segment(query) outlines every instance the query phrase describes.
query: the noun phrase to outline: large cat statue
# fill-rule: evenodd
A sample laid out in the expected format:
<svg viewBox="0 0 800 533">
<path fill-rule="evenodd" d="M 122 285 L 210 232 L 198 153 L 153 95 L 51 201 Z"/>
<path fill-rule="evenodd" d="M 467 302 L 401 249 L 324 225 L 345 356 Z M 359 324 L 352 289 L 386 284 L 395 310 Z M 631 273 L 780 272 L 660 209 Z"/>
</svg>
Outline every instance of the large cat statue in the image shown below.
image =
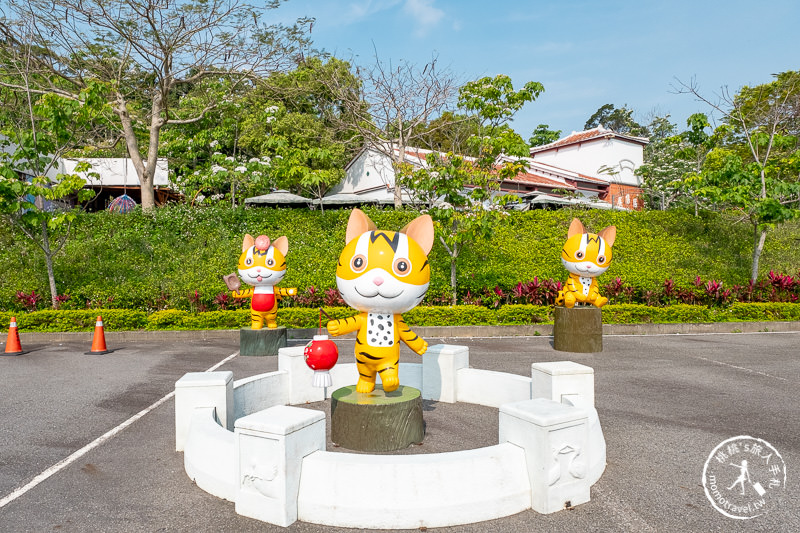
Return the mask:
<svg viewBox="0 0 800 533">
<path fill-rule="evenodd" d="M 410 329 L 401 315 L 420 304 L 427 291 L 430 279 L 430 268 L 427 257 L 433 245 L 434 235 L 433 221 L 429 215 L 421 215 L 399 232 L 380 230 L 360 209 L 354 209 L 350 216 L 346 232 L 346 245 L 339 258 L 336 273 L 338 290 L 346 303 L 361 313 L 345 319 L 332 320 L 327 323 L 327 331 L 334 337 L 358 330 L 355 348 L 356 365 L 359 373 L 356 392 L 367 393 L 374 391 L 377 376 L 380 375 L 383 390 L 390 392 L 399 387 L 399 354 L 401 341 L 420 356 L 427 350 L 428 344 Z"/>
<path fill-rule="evenodd" d="M 616 226 L 610 226 L 596 234 L 588 233 L 579 219 L 573 218 L 568 233 L 568 238 L 562 250 L 561 256 L 562 264 L 569 272 L 569 276 L 563 288 L 558 294 L 555 303 L 572 309 L 576 303 L 594 305 L 601 308 L 609 300 L 599 294 L 599 288 L 596 277 L 605 272 L 612 262 L 612 249 L 616 236 Z"/>
<path fill-rule="evenodd" d="M 245 290 L 239 290 L 242 284 L 234 273 L 223 278 L 234 298 L 251 298 L 251 329 L 262 329 L 265 323 L 268 329 L 277 329 L 277 316 L 278 302 L 282 297 L 296 295 L 297 288 L 277 288 L 276 286 L 286 274 L 286 256 L 288 252 L 288 240 L 284 235 L 273 242 L 264 234 L 255 239 L 247 233 L 243 241 L 241 254 L 238 264 L 238 272 L 244 282 L 253 287 Z"/>
</svg>

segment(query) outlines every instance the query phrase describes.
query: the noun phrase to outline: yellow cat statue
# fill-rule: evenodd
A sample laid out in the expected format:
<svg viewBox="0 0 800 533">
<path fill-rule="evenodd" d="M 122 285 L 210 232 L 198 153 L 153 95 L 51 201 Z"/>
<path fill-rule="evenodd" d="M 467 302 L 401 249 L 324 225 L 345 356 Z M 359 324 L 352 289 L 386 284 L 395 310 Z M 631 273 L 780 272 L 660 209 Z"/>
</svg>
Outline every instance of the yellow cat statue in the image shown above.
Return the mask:
<svg viewBox="0 0 800 533">
<path fill-rule="evenodd" d="M 345 319 L 332 320 L 327 323 L 327 330 L 333 337 L 357 330 L 355 350 L 356 365 L 359 373 L 356 391 L 360 393 L 373 392 L 378 374 L 385 391 L 390 392 L 399 388 L 399 350 L 401 341 L 420 356 L 427 350 L 428 344 L 408 327 L 401 314 L 415 308 L 423 299 L 429 286 L 430 268 L 427 257 L 433 245 L 434 235 L 433 221 L 429 215 L 419 216 L 399 232 L 378 230 L 373 222 L 359 209 L 353 209 L 346 230 L 346 244 L 339 258 L 336 275 L 338 289 L 345 302 L 361 313 Z"/>
<path fill-rule="evenodd" d="M 612 249 L 616 236 L 616 226 L 610 226 L 602 230 L 598 234 L 588 233 L 579 219 L 575 217 L 571 222 L 568 234 L 568 238 L 561 252 L 562 263 L 569 272 L 569 276 L 563 288 L 558 294 L 555 303 L 572 309 L 577 303 L 593 305 L 599 308 L 606 304 L 608 299 L 599 294 L 599 288 L 596 277 L 605 272 L 612 262 Z"/>
<path fill-rule="evenodd" d="M 296 295 L 297 288 L 277 288 L 276 286 L 286 274 L 286 257 L 288 250 L 288 240 L 284 235 L 273 242 L 265 235 L 261 235 L 255 239 L 247 233 L 243 241 L 241 254 L 238 264 L 238 272 L 244 282 L 253 287 L 240 291 L 241 283 L 235 273 L 223 277 L 234 298 L 251 298 L 251 328 L 255 330 L 262 329 L 265 323 L 268 329 L 277 329 L 276 315 L 277 317 L 278 302 L 282 297 Z"/>
</svg>

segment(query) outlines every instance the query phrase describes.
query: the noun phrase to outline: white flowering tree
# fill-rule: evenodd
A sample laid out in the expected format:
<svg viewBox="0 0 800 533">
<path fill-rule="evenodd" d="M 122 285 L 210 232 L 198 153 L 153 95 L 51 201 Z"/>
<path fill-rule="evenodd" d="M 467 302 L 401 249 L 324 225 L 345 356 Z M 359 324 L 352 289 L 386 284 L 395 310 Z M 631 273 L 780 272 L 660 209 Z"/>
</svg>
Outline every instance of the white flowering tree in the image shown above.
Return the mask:
<svg viewBox="0 0 800 533">
<path fill-rule="evenodd" d="M 171 168 L 179 186 L 190 200 L 196 195 L 239 203 L 248 195 L 264 194 L 277 187 L 311 198 L 320 198 L 344 176 L 343 168 L 362 141 L 352 132 L 336 128 L 330 115 L 343 112 L 320 78 L 344 78 L 343 84 L 355 82 L 346 63 L 332 58 L 324 62 L 318 58 L 308 58 L 286 73 L 275 73 L 251 86 L 240 86 L 233 91 L 226 80 L 205 80 L 180 98 L 178 113 L 190 116 L 197 113 L 208 99 L 218 101 L 216 108 L 208 113 L 202 121 L 166 128 L 164 134 L 164 151 L 169 155 Z"/>
<path fill-rule="evenodd" d="M 647 128 L 650 132 L 650 142 L 645 149 L 644 164 L 636 169 L 636 174 L 642 178 L 642 187 L 647 208 L 663 210 L 678 207 L 693 207 L 697 216 L 700 199 L 693 195 L 690 182 L 684 178 L 700 172 L 706 156 L 717 140 L 715 136 L 708 133 L 710 126 L 707 116 L 700 114 L 693 114 L 687 121 L 688 130 L 678 133 L 677 126 L 669 121 L 669 115 L 662 117 L 655 117 Z"/>
<path fill-rule="evenodd" d="M 218 202 L 227 201 L 234 207 L 242 202 L 246 197 L 265 193 L 275 187 L 275 180 L 272 175 L 271 158 L 266 156 L 256 156 L 243 152 L 238 145 L 238 128 L 227 128 L 223 119 L 215 126 L 195 131 L 193 135 L 185 135 L 177 136 L 167 144 L 170 153 L 180 153 L 180 158 L 176 158 L 176 163 L 172 177 L 174 184 L 185 196 L 188 203 L 194 204 L 202 202 Z"/>
<path fill-rule="evenodd" d="M 335 131 L 329 128 L 322 118 L 304 110 L 290 110 L 286 103 L 273 103 L 265 106 L 263 112 L 253 114 L 244 121 L 242 126 L 245 132 L 241 140 L 242 148 L 265 155 L 271 160 L 268 171 L 269 182 L 280 188 L 289 190 L 303 196 L 321 199 L 331 187 L 340 182 L 344 176 L 343 168 L 348 152 L 348 145 L 333 138 Z"/>
<path fill-rule="evenodd" d="M 219 152 L 214 152 L 211 157 L 210 166 L 202 170 L 197 170 L 192 174 L 202 186 L 197 188 L 192 203 L 201 195 L 212 200 L 222 201 L 229 199 L 233 208 L 248 196 L 268 190 L 272 187 L 273 182 L 270 178 L 271 168 L 271 160 L 267 157 L 252 157 L 248 159 L 244 156 L 227 156 Z M 239 194 L 237 201 L 237 190 Z"/>
</svg>

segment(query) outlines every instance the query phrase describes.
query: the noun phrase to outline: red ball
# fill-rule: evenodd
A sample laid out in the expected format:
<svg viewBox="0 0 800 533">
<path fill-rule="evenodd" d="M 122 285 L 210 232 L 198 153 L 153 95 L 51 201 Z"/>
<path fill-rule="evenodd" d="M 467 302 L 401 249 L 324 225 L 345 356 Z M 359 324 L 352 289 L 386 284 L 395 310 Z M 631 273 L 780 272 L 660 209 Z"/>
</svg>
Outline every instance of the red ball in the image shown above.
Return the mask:
<svg viewBox="0 0 800 533">
<path fill-rule="evenodd" d="M 264 251 L 270 247 L 270 240 L 266 235 L 261 235 L 256 238 L 254 245 L 255 244 L 256 249 Z"/>
<path fill-rule="evenodd" d="M 304 351 L 305 361 L 308 366 L 315 371 L 322 370 L 330 370 L 336 363 L 338 359 L 338 349 L 336 344 L 325 335 L 316 335 L 313 341 L 306 346 Z"/>
</svg>

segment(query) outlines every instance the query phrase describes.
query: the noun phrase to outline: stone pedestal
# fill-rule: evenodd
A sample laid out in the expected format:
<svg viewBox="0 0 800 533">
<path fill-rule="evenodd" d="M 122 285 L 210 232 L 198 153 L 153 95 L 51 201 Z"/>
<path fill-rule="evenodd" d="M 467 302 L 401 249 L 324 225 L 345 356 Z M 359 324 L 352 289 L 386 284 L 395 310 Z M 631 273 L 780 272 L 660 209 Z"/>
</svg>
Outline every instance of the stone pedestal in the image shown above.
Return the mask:
<svg viewBox="0 0 800 533">
<path fill-rule="evenodd" d="M 424 440 L 424 425 L 422 413 L 422 396 L 418 389 L 401 385 L 397 390 L 387 393 L 378 385 L 372 393 L 357 393 L 353 385 L 338 389 L 332 394 L 331 415 L 331 439 L 335 444 L 351 450 L 370 452 L 379 452 L 399 450 Z"/>
<path fill-rule="evenodd" d="M 195 372 L 186 374 L 175 383 L 175 411 L 176 451 L 183 451 L 194 410 L 198 407 L 206 407 L 215 409 L 217 419 L 222 427 L 228 430 L 233 430 L 233 373 L 229 371 L 218 371 L 214 372 Z"/>
<path fill-rule="evenodd" d="M 602 352 L 602 314 L 601 309 L 594 306 L 576 306 L 572 308 L 560 306 L 555 307 L 553 332 L 555 349 L 561 351 L 584 353 Z"/>
<path fill-rule="evenodd" d="M 531 368 L 532 384 L 532 397 L 546 399 L 575 406 L 588 407 L 594 407 L 595 400 L 594 387 L 594 372 L 592 368 L 572 361 L 560 361 L 558 362 L 549 362 L 533 363 Z"/>
<path fill-rule="evenodd" d="M 237 513 L 283 527 L 287 527 L 297 520 L 297 502 L 303 458 L 316 451 L 325 451 L 325 414 L 319 411 L 287 406 L 276 406 L 238 419 L 235 424 L 236 453 L 238 466 L 236 503 L 235 508 Z"/>
<path fill-rule="evenodd" d="M 424 399 L 451 403 L 458 402 L 458 373 L 460 369 L 469 368 L 469 348 L 465 346 L 438 344 L 429 347 L 422 359 L 422 394 Z"/>
<path fill-rule="evenodd" d="M 285 327 L 280 326 L 274 329 L 270 329 L 265 327 L 259 330 L 254 330 L 250 328 L 244 328 L 240 329 L 240 355 L 245 356 L 274 356 L 278 354 L 278 350 L 287 345 L 287 333 Z"/>
<path fill-rule="evenodd" d="M 507 404 L 500 407 L 499 422 L 499 443 L 508 442 L 524 449 L 531 488 L 531 507 L 534 511 L 545 514 L 554 512 L 590 501 L 589 460 L 587 452 L 589 432 L 587 414 L 584 410 L 542 398 Z"/>
</svg>

